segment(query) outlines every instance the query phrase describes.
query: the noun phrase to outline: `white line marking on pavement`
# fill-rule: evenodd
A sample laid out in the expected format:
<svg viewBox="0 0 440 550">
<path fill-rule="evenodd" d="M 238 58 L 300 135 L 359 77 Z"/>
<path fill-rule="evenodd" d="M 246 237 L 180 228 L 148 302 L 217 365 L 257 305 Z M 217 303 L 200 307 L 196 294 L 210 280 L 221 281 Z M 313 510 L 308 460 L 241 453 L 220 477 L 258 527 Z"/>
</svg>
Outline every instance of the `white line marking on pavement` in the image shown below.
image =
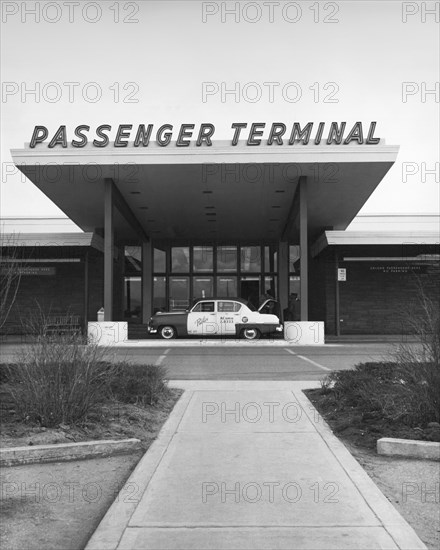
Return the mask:
<svg viewBox="0 0 440 550">
<path fill-rule="evenodd" d="M 169 353 L 170 349 L 166 349 L 160 357 L 156 360 L 155 365 L 156 366 L 160 366 L 162 362 L 163 362 L 166 357 L 167 354 Z"/>
<path fill-rule="evenodd" d="M 293 355 L 307 362 L 308 362 L 317 367 L 327 371 L 331 371 L 331 369 L 324 366 L 304 356 L 296 354 L 296 353 L 291 350 L 287 348 L 284 348 L 284 350 Z"/>
</svg>

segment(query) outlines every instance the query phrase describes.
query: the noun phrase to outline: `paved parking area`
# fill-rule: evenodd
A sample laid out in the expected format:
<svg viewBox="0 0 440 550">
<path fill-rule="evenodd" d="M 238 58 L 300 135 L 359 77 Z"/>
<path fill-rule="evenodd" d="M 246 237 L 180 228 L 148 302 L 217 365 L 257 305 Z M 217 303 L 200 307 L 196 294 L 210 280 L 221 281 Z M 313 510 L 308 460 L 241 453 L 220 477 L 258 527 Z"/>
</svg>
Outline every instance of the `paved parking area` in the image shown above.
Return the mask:
<svg viewBox="0 0 440 550">
<path fill-rule="evenodd" d="M 332 370 L 348 369 L 361 362 L 384 360 L 389 360 L 396 345 L 391 343 L 339 344 L 329 344 L 322 346 L 296 346 L 268 345 L 260 346 L 253 344 L 238 346 L 200 344 L 197 340 L 192 346 L 185 342 L 181 347 L 174 342 L 170 345 L 166 342 L 161 342 L 156 346 L 131 346 L 114 348 L 111 353 L 113 360 L 126 360 L 137 363 L 161 365 L 167 368 L 169 379 L 256 380 L 318 380 Z M 7 344 L 2 347 L 0 362 L 11 362 L 20 345 Z"/>
<path fill-rule="evenodd" d="M 390 359 L 394 344 L 351 344 L 337 345 L 331 344 L 326 346 L 294 347 L 269 346 L 259 347 L 178 347 L 144 348 L 120 348 L 114 351 L 116 357 L 140 363 L 160 364 L 167 368 L 169 379 L 258 380 L 318 380 L 332 370 L 348 369 L 361 362 L 384 360 Z"/>
</svg>

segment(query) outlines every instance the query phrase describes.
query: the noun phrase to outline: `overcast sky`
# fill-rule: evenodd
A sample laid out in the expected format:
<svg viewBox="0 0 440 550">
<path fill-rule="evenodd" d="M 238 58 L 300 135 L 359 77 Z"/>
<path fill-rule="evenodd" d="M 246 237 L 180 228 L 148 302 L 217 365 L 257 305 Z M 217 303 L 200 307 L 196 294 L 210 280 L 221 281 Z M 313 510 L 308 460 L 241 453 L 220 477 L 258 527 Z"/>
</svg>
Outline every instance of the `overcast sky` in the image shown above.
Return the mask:
<svg viewBox="0 0 440 550">
<path fill-rule="evenodd" d="M 2 170 L 1 213 L 5 216 L 50 216 L 62 213 L 29 181 L 23 182 L 21 174 L 11 174 L 10 148 L 20 148 L 30 140 L 34 125 L 46 125 L 52 135 L 60 124 L 66 124 L 71 138 L 76 125 L 87 124 L 93 129 L 101 124 L 171 124 L 211 122 L 216 125 L 216 139 L 230 139 L 232 122 L 293 122 L 346 121 L 349 127 L 357 121 L 377 121 L 376 135 L 386 140 L 386 144 L 401 145 L 397 161 L 361 212 L 422 213 L 439 211 L 439 177 L 423 170 L 433 170 L 438 162 L 439 138 L 439 97 L 428 91 L 439 87 L 439 17 L 423 11 L 422 3 L 393 1 L 299 2 L 241 2 L 237 15 L 221 13 L 236 2 L 160 1 L 113 2 L 111 1 L 70 3 L 56 2 L 2 2 Z M 238 103 L 232 94 L 221 98 L 221 86 L 232 89 L 238 81 L 241 94 Z M 203 82 L 219 88 L 218 93 L 202 98 Z M 29 10 L 39 4 L 39 23 L 32 13 L 24 13 L 23 3 Z M 271 99 L 267 82 L 277 83 Z M 256 91 L 261 90 L 261 99 L 253 101 Z M 428 9 L 440 3 L 424 2 Z M 101 98 L 94 102 L 96 90 L 100 90 Z M 25 92 L 37 88 L 37 96 Z"/>
</svg>

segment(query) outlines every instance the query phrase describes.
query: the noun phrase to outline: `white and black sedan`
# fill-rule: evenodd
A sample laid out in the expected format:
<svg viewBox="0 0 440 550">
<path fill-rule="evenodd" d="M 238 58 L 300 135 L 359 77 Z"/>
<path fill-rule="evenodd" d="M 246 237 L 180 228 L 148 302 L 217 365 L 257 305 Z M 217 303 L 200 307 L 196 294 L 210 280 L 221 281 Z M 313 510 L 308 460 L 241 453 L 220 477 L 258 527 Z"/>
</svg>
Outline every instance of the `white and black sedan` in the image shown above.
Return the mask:
<svg viewBox="0 0 440 550">
<path fill-rule="evenodd" d="M 190 310 L 170 312 L 157 312 L 149 321 L 148 330 L 149 334 L 156 334 L 165 339 L 172 339 L 177 337 L 196 336 L 208 337 L 213 336 L 235 336 L 250 340 L 258 339 L 262 334 L 282 333 L 283 327 L 280 321 L 281 315 L 279 303 L 270 299 L 265 301 L 257 310 L 247 302 L 238 298 L 227 298 L 225 299 L 200 299 Z"/>
</svg>

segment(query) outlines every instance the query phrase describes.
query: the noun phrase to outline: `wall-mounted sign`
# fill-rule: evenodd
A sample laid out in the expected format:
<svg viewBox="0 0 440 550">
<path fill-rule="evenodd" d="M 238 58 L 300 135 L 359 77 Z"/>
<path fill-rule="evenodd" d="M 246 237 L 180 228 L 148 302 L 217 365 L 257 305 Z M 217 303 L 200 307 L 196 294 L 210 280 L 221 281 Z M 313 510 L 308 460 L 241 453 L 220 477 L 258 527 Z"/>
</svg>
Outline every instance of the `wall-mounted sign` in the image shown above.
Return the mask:
<svg viewBox="0 0 440 550">
<path fill-rule="evenodd" d="M 14 270 L 17 275 L 26 276 L 52 276 L 56 275 L 56 267 L 47 267 L 31 266 L 29 267 L 18 267 Z M 1 275 L 6 275 L 8 271 L 7 267 L 1 270 Z"/>
<path fill-rule="evenodd" d="M 386 264 L 384 265 L 375 265 L 369 266 L 369 270 L 375 272 L 386 273 L 403 274 L 412 273 L 423 274 L 427 273 L 427 265 L 408 265 Z"/>
<path fill-rule="evenodd" d="M 346 281 L 346 268 L 338 268 L 338 281 Z"/>
<path fill-rule="evenodd" d="M 250 123 L 238 122 L 231 125 L 231 145 L 236 146 L 240 139 L 246 139 L 246 145 L 250 146 L 269 145 L 306 145 L 312 140 L 313 144 L 318 145 L 322 142 L 329 145 L 348 145 L 352 143 L 372 145 L 377 145 L 381 139 L 374 136 L 377 122 L 371 122 L 368 131 L 364 132 L 362 122 L 356 122 L 351 128 L 347 128 L 346 122 L 332 122 L 328 124 L 324 122 L 303 124 L 296 122 L 288 124 L 282 123 Z M 132 147 L 148 147 L 153 135 L 153 140 L 157 145 L 164 147 L 173 143 L 178 147 L 188 147 L 192 145 L 199 147 L 203 145 L 211 146 L 216 127 L 210 123 L 203 123 L 196 129 L 195 124 L 182 124 L 176 130 L 172 124 L 163 124 L 156 129 L 153 124 L 141 124 L 136 127 L 131 124 L 120 124 L 114 132 L 110 124 L 102 124 L 95 129 L 92 136 L 88 136 L 91 129 L 89 125 L 80 125 L 73 129 L 74 138 L 70 142 L 71 147 L 82 148 L 88 144 L 90 139 L 94 147 L 104 148 L 110 145 L 117 148 Z M 69 139 L 66 125 L 62 125 L 49 137 L 49 130 L 44 126 L 35 126 L 32 135 L 29 146 L 34 149 L 36 145 L 46 142 L 48 148 L 62 147 L 67 149 Z"/>
</svg>

